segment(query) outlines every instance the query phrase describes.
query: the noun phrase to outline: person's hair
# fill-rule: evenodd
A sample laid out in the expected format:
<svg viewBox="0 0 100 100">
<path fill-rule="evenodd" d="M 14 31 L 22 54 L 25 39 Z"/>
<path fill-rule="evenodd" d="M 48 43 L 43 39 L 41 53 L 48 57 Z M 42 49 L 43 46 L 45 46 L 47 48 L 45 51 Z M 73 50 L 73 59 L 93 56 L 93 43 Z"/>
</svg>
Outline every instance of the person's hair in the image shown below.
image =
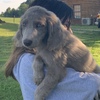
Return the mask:
<svg viewBox="0 0 100 100">
<path fill-rule="evenodd" d="M 26 52 L 33 53 L 34 55 L 34 50 L 30 50 L 24 47 L 15 47 L 14 45 L 13 50 L 8 60 L 5 65 L 6 67 L 5 71 L 5 75 L 6 77 L 11 76 L 15 79 L 13 73 L 13 68 L 17 62 L 19 58 L 22 54 Z"/>
<path fill-rule="evenodd" d="M 73 15 L 73 11 L 71 7 L 68 6 L 65 2 L 58 0 L 36 0 L 32 2 L 29 7 L 35 6 L 38 5 L 36 6 L 41 6 L 45 8 L 50 11 L 54 12 L 59 19 L 62 20 L 62 24 L 64 24 L 67 18 L 68 20 L 68 25 L 66 25 L 68 29 L 70 26 L 70 22 Z"/>
<path fill-rule="evenodd" d="M 59 18 L 59 19 L 63 19 L 62 21 L 62 25 L 66 20 L 67 19 L 69 19 L 69 26 L 66 27 L 69 28 L 70 26 L 70 21 L 72 14 L 73 11 L 68 5 L 61 1 L 55 0 L 36 0 L 34 1 L 33 1 L 31 5 L 29 7 L 38 5 L 39 6 L 43 7 L 50 11 L 54 12 Z M 11 76 L 14 78 L 13 73 L 13 68 L 17 62 L 19 58 L 23 53 L 28 52 L 34 53 L 34 51 L 30 50 L 28 50 L 24 47 L 14 47 L 13 52 L 12 51 L 11 55 L 6 64 L 5 75 L 6 77 Z"/>
</svg>

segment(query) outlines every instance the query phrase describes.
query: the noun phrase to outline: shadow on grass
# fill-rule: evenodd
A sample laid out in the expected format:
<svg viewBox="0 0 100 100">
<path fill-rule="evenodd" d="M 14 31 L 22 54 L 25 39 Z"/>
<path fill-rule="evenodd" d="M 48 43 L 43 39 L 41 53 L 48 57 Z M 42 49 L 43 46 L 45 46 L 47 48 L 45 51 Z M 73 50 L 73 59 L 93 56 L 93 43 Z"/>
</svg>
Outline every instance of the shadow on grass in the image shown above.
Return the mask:
<svg viewBox="0 0 100 100">
<path fill-rule="evenodd" d="M 16 81 L 11 78 L 7 78 L 4 76 L 4 72 L 0 71 L 0 100 L 23 100 L 20 89 L 19 84 L 16 82 L 18 81 Z M 15 93 L 15 91 L 16 91 L 16 92 Z M 16 96 L 16 94 L 17 94 L 17 95 Z"/>
<path fill-rule="evenodd" d="M 5 29 L 12 31 L 17 31 L 18 27 L 18 24 L 14 23 L 0 23 L 0 28 Z"/>
<path fill-rule="evenodd" d="M 6 62 L 9 57 L 9 56 L 11 53 L 13 45 L 12 36 L 8 36 L 8 37 L 1 36 L 0 39 L 0 67 L 4 67 L 3 66 Z"/>
</svg>

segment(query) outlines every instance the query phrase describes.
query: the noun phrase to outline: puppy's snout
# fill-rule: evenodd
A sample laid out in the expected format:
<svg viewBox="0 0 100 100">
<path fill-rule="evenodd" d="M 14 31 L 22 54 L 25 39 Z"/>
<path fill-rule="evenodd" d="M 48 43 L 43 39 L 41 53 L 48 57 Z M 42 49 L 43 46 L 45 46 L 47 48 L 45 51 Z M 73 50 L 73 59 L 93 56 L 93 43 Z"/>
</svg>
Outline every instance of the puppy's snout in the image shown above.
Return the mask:
<svg viewBox="0 0 100 100">
<path fill-rule="evenodd" d="M 26 46 L 30 46 L 32 43 L 32 41 L 27 39 L 24 40 L 24 45 Z"/>
</svg>

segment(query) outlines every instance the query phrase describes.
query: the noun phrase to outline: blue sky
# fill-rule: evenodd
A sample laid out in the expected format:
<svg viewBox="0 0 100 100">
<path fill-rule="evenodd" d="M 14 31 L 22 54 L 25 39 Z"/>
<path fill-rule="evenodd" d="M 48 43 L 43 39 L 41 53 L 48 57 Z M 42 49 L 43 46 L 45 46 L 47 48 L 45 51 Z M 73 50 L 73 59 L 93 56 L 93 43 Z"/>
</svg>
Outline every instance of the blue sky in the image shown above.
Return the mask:
<svg viewBox="0 0 100 100">
<path fill-rule="evenodd" d="M 0 13 L 3 12 L 5 12 L 8 7 L 17 9 L 21 3 L 27 1 L 25 0 L 0 0 Z"/>
</svg>

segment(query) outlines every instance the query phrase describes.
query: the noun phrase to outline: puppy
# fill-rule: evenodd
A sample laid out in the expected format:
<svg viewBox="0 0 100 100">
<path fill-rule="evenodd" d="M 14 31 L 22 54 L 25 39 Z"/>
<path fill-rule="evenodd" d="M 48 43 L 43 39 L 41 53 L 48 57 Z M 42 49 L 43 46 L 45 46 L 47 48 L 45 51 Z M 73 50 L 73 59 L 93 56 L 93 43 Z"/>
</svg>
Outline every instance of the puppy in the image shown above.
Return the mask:
<svg viewBox="0 0 100 100">
<path fill-rule="evenodd" d="M 16 45 L 17 46 L 19 47 L 24 46 L 28 48 L 36 48 L 36 54 L 33 65 L 34 69 L 34 81 L 38 86 L 35 93 L 34 98 L 35 96 L 35 100 L 44 100 L 55 86 L 65 77 L 66 73 L 66 67 L 70 67 L 73 68 L 78 71 L 87 72 L 92 72 L 99 73 L 100 71 L 100 69 L 93 58 L 91 54 L 87 48 L 77 37 L 72 34 L 69 33 L 66 29 L 61 23 L 61 22 L 54 13 L 51 12 L 46 10 L 47 9 L 38 6 L 34 6 L 34 7 L 29 8 L 22 17 L 21 20 L 19 29 L 15 37 L 14 38 Z M 44 66 L 46 66 L 46 73 L 44 73 Z"/>
</svg>

